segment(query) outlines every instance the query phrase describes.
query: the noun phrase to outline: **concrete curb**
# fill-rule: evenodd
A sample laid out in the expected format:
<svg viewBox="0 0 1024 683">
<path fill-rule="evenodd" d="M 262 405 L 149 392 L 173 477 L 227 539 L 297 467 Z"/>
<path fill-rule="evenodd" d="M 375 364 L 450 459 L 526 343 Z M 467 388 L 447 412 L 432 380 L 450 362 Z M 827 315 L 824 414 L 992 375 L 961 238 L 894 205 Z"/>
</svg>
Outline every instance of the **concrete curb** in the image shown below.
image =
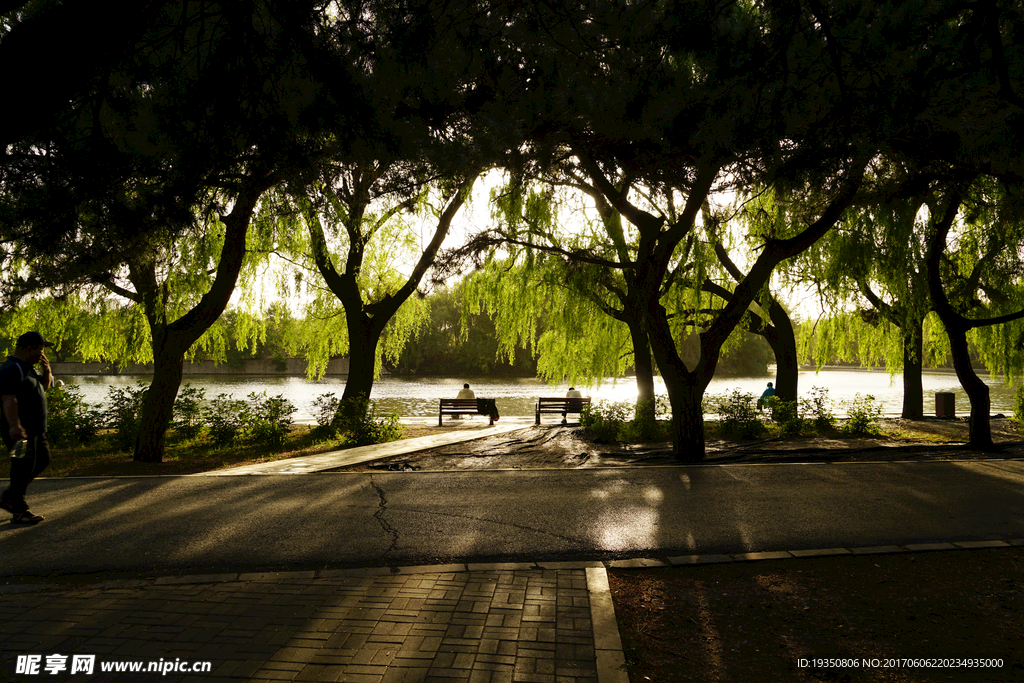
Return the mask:
<svg viewBox="0 0 1024 683">
<path fill-rule="evenodd" d="M 926 552 L 1024 547 L 1024 538 L 1007 540 L 942 542 L 898 545 L 773 551 L 726 554 L 687 555 L 661 558 L 654 557 L 601 561 L 548 561 L 493 563 L 454 563 L 450 564 L 390 567 L 365 567 L 295 571 L 225 573 L 200 575 L 173 575 L 140 579 L 109 580 L 80 586 L 89 589 L 112 587 L 143 587 L 147 585 L 182 585 L 241 581 L 272 582 L 287 580 L 346 577 L 392 576 L 400 574 L 453 573 L 481 571 L 572 570 L 642 569 L 692 566 L 785 559 L 796 559 L 821 557 L 919 553 Z M 0 585 L 0 594 L 41 590 L 59 589 L 66 586 L 58 583 Z"/>
<path fill-rule="evenodd" d="M 598 679 L 598 683 L 629 683 L 629 678 L 606 571 L 604 567 L 586 567 L 587 584 L 590 600 L 591 615 Z"/>
</svg>

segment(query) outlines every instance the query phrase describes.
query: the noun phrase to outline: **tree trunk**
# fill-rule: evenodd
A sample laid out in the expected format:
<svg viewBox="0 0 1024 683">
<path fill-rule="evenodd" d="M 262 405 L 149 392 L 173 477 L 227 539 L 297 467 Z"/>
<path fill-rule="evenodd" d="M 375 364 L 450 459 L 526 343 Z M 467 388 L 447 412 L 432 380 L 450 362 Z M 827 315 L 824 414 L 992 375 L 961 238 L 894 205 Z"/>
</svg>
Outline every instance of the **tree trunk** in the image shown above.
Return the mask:
<svg viewBox="0 0 1024 683">
<path fill-rule="evenodd" d="M 635 419 L 641 422 L 653 424 L 656 418 L 655 389 L 653 365 L 649 339 L 641 320 L 631 317 L 627 323 L 629 328 L 633 347 L 634 361 L 637 389 L 637 399 Z"/>
<path fill-rule="evenodd" d="M 705 358 L 703 343 L 701 357 L 694 371 L 689 370 L 677 352 L 665 310 L 659 303 L 654 303 L 656 312 L 647 318 L 652 351 L 666 385 L 672 410 L 674 453 L 678 461 L 686 463 L 701 463 L 705 456 L 705 441 L 702 403 L 704 392 L 710 380 L 710 375 L 707 371 L 708 366 L 713 371 L 719 357 L 716 350 L 713 358 Z"/>
<path fill-rule="evenodd" d="M 684 463 L 698 463 L 703 461 L 705 456 L 705 436 L 702 403 L 704 388 L 695 383 L 678 385 L 670 394 L 672 406 L 673 417 L 674 449 L 677 460 Z"/>
<path fill-rule="evenodd" d="M 173 416 L 173 406 L 182 380 L 183 372 L 184 352 L 176 353 L 172 350 L 166 350 L 166 344 L 161 344 L 161 349 L 157 349 L 154 342 L 154 372 L 151 384 L 146 393 L 135 444 L 133 460 L 145 462 L 162 462 L 167 428 Z"/>
<path fill-rule="evenodd" d="M 914 320 L 904 324 L 903 353 L 903 399 L 902 418 L 916 420 L 924 417 L 922 369 L 923 365 L 923 321 Z"/>
<path fill-rule="evenodd" d="M 785 310 L 773 297 L 769 309 L 769 313 L 775 333 L 774 343 L 768 339 L 775 355 L 777 369 L 776 374 L 775 394 L 780 400 L 789 401 L 796 401 L 798 397 L 798 378 L 799 372 L 796 339 L 791 320 Z"/>
<path fill-rule="evenodd" d="M 361 397 L 369 399 L 375 379 L 375 371 L 376 351 L 381 333 L 375 329 L 371 319 L 367 319 L 361 311 L 346 312 L 349 341 L 349 368 L 342 400 L 347 406 L 356 406 L 349 400 Z M 365 416 L 349 413 L 346 416 L 361 418 Z"/>
<path fill-rule="evenodd" d="M 990 420 L 990 396 L 988 386 L 975 374 L 971 361 L 965 326 L 956 325 L 954 321 L 943 321 L 946 326 L 951 348 L 956 374 L 971 403 L 969 422 L 969 447 L 988 450 L 993 448 Z"/>
</svg>

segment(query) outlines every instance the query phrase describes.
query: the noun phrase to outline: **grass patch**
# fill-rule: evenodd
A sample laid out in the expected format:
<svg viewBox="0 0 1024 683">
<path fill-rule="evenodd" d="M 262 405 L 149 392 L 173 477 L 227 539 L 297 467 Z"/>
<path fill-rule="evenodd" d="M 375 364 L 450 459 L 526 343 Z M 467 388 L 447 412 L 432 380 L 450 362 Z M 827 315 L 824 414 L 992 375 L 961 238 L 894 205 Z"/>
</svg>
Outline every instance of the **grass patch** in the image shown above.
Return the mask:
<svg viewBox="0 0 1024 683">
<path fill-rule="evenodd" d="M 71 447 L 51 447 L 51 463 L 41 476 L 54 477 L 187 475 L 342 450 L 346 448 L 340 439 L 324 439 L 315 435 L 309 426 L 290 427 L 283 444 L 277 448 L 245 443 L 239 443 L 227 446 L 217 446 L 202 440 L 189 440 L 177 438 L 173 430 L 168 433 L 163 463 L 135 462 L 130 454 L 116 449 L 110 435 L 103 434 L 91 444 Z M 404 438 L 412 438 L 450 431 L 436 426 L 406 425 Z M 8 480 L 10 469 L 10 457 L 0 458 L 0 480 Z"/>
</svg>

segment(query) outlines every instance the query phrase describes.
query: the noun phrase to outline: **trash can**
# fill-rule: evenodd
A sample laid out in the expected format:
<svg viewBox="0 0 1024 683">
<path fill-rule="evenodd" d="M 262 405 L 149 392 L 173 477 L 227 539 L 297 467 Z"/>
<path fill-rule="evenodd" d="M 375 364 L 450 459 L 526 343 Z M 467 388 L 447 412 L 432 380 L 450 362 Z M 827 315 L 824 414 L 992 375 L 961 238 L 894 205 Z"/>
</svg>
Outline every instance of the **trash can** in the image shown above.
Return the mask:
<svg viewBox="0 0 1024 683">
<path fill-rule="evenodd" d="M 955 394 L 951 392 L 937 392 L 935 395 L 935 415 L 939 418 L 950 418 L 955 417 Z"/>
</svg>

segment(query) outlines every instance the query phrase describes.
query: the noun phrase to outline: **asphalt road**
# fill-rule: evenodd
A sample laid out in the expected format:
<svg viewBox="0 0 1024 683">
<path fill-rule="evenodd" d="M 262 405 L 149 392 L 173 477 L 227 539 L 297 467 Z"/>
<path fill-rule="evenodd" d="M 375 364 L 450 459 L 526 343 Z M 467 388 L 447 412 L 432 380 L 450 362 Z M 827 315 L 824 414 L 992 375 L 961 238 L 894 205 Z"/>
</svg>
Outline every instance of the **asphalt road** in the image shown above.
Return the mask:
<svg viewBox="0 0 1024 683">
<path fill-rule="evenodd" d="M 1024 460 L 970 462 L 801 464 L 455 473 L 336 473 L 290 476 L 121 478 L 117 479 L 41 479 L 30 487 L 30 503 L 48 519 L 34 528 L 0 523 L 0 577 L 120 571 L 200 571 L 430 564 L 451 562 L 607 559 L 627 557 L 848 547 L 929 542 L 1024 538 Z"/>
</svg>

